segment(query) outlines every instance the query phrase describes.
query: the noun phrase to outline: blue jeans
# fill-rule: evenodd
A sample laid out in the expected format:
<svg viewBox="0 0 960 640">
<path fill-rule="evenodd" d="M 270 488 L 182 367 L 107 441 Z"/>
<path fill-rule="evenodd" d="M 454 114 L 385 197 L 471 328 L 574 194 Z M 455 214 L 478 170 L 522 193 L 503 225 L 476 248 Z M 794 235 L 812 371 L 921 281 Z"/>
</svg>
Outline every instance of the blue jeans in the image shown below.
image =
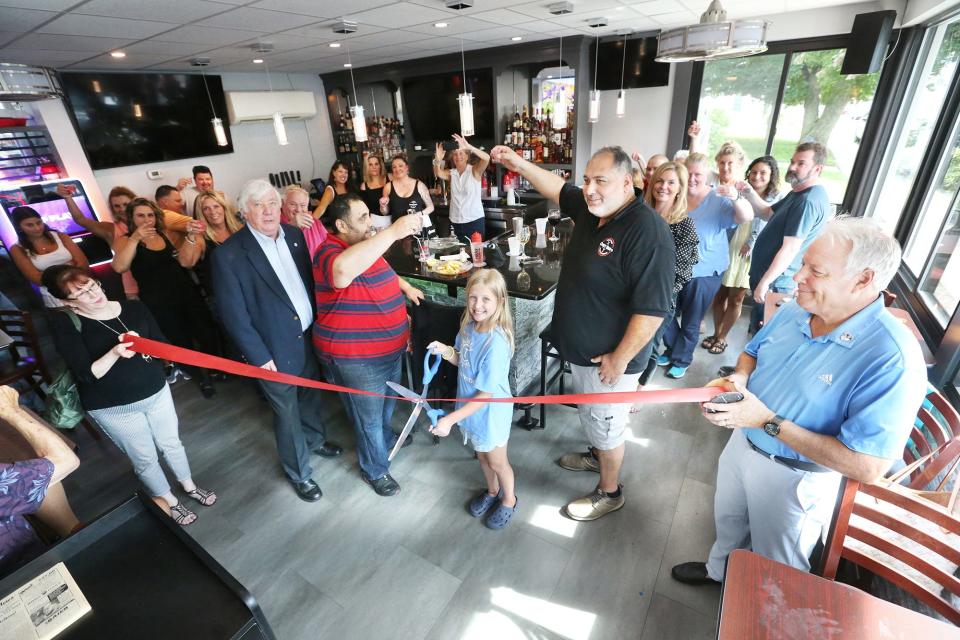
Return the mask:
<svg viewBox="0 0 960 640">
<path fill-rule="evenodd" d="M 388 453 L 398 438 L 391 428 L 391 420 L 395 405 L 395 400 L 355 394 L 340 394 L 346 411 L 354 426 L 359 463 L 363 474 L 370 480 L 375 480 L 389 473 Z M 401 375 L 402 351 L 392 356 L 376 360 L 356 361 L 330 358 L 323 355 L 318 355 L 325 375 L 330 382 L 356 389 L 391 395 L 395 393 L 384 383 L 388 381 L 399 382 Z"/>
<path fill-rule="evenodd" d="M 709 309 L 721 283 L 721 275 L 713 275 L 692 278 L 679 293 L 675 314 L 663 332 L 664 345 L 673 365 L 687 368 L 692 362 L 695 349 L 699 341 L 700 324 L 704 316 Z"/>
<path fill-rule="evenodd" d="M 763 323 L 765 304 L 754 301 L 751 310 L 750 319 L 748 329 L 748 334 L 754 334 L 758 332 Z M 794 286 L 788 287 L 775 285 L 770 287 L 768 291 L 774 293 L 793 294 L 795 291 L 795 284 L 791 278 L 790 283 Z M 752 291 L 748 295 L 752 297 Z M 780 279 L 775 282 L 779 283 Z"/>
</svg>

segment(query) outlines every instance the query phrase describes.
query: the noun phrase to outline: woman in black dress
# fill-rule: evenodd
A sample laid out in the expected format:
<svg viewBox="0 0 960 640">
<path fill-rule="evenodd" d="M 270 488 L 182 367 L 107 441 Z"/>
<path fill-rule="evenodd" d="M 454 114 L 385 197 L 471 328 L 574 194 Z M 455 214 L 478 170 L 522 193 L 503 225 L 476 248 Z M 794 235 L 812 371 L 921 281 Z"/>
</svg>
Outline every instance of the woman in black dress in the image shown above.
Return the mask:
<svg viewBox="0 0 960 640">
<path fill-rule="evenodd" d="M 404 156 L 399 155 L 393 157 L 390 164 L 391 168 L 391 181 L 386 184 L 383 189 L 383 196 L 380 200 L 380 214 L 389 215 L 394 221 L 407 214 L 413 212 L 424 214 L 428 217 L 434 211 L 434 206 L 426 185 L 409 175 L 409 164 Z"/>
</svg>

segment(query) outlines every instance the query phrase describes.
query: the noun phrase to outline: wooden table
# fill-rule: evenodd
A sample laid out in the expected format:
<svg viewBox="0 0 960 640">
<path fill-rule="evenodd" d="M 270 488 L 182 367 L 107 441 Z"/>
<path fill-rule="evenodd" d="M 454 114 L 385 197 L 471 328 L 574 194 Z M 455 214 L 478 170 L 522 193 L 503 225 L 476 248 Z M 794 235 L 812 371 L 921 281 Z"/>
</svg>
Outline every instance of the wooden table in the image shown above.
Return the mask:
<svg viewBox="0 0 960 640">
<path fill-rule="evenodd" d="M 877 598 L 845 584 L 834 582 L 763 557 L 750 551 L 736 550 L 729 557 L 721 600 L 718 638 L 722 640 L 916 640 L 960 638 L 959 628 Z"/>
</svg>

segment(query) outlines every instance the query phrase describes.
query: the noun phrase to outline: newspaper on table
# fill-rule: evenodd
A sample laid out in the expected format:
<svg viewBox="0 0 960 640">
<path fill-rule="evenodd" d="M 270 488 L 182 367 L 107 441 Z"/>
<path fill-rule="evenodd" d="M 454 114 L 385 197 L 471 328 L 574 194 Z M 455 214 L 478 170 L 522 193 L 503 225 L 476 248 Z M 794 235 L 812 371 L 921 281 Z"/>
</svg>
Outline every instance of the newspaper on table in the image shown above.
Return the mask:
<svg viewBox="0 0 960 640">
<path fill-rule="evenodd" d="M 0 638 L 7 640 L 48 640 L 53 638 L 92 609 L 64 564 L 59 563 L 10 594 L 0 599 Z"/>
</svg>

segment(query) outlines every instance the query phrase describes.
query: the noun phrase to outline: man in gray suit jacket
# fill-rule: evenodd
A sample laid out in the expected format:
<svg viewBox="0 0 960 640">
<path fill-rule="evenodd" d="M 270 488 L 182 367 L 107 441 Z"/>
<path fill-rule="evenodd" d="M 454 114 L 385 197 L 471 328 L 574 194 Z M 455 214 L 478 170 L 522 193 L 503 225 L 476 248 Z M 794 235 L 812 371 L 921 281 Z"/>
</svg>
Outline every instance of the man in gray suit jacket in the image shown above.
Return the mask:
<svg viewBox="0 0 960 640">
<path fill-rule="evenodd" d="M 281 198 L 277 190 L 264 180 L 252 180 L 242 187 L 238 202 L 248 225 L 219 246 L 212 257 L 213 281 L 217 306 L 225 327 L 248 363 L 270 370 L 316 379 L 321 375 L 314 355 L 309 332 L 315 315 L 314 284 L 308 250 L 302 233 L 298 228 L 280 223 Z M 276 442 L 283 469 L 301 499 L 313 503 L 323 495 L 313 478 L 308 454 L 312 451 L 329 458 L 340 455 L 342 448 L 326 441 L 325 428 L 321 420 L 321 397 L 319 391 L 276 382 L 258 381 L 275 414 L 274 425 Z"/>
</svg>

